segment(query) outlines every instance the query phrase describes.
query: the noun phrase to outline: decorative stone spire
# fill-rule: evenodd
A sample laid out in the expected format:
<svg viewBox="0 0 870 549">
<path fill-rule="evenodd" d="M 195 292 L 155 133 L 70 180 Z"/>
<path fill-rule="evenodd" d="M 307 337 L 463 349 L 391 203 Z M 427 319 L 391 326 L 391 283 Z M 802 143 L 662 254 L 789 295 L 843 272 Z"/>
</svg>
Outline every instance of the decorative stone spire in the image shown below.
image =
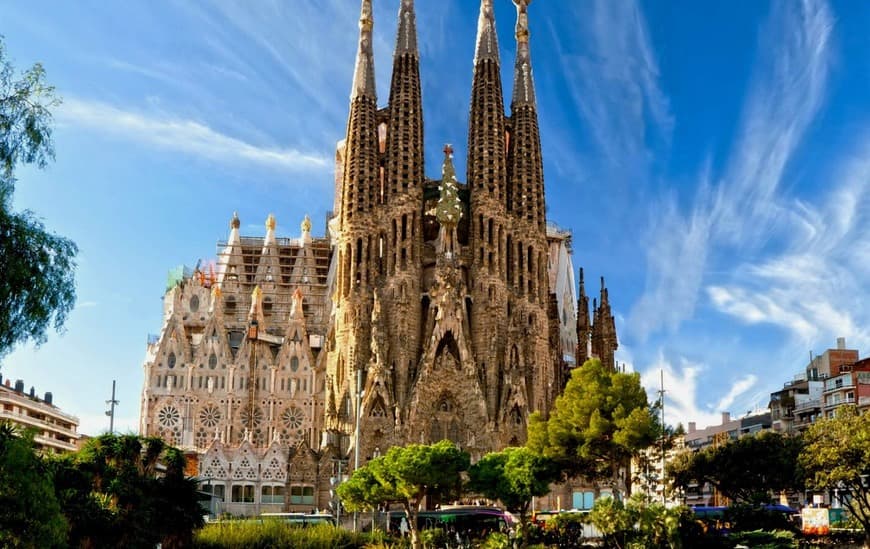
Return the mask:
<svg viewBox="0 0 870 549">
<path fill-rule="evenodd" d="M 577 365 L 580 366 L 591 356 L 590 342 L 591 330 L 591 322 L 589 310 L 589 298 L 586 293 L 584 279 L 584 270 L 580 267 L 579 274 L 579 295 L 577 303 L 577 322 L 576 326 L 577 332 Z"/>
<path fill-rule="evenodd" d="M 275 238 L 276 220 L 273 214 L 270 213 L 265 221 L 266 233 L 264 241 L 264 247 L 275 243 Z"/>
<path fill-rule="evenodd" d="M 237 212 L 234 212 L 230 224 L 230 231 L 226 246 L 223 251 L 219 254 L 216 272 L 217 276 L 216 284 L 221 285 L 228 277 L 232 280 L 237 280 L 242 267 L 242 254 L 240 234 L 239 232 L 240 224 L 240 220 Z"/>
<path fill-rule="evenodd" d="M 493 0 L 482 0 L 481 3 L 478 25 L 476 48 L 474 61 L 475 67 L 483 60 L 490 60 L 498 64 L 499 62 L 498 43 L 493 5 Z"/>
<path fill-rule="evenodd" d="M 516 35 L 517 49 L 512 100 L 512 110 L 521 105 L 535 105 L 535 92 L 532 71 L 529 42 L 528 6 L 532 0 L 513 0 L 517 7 Z"/>
<path fill-rule="evenodd" d="M 290 314 L 291 319 L 299 320 L 304 318 L 303 301 L 303 294 L 301 289 L 297 288 L 292 295 L 291 307 Z"/>
<path fill-rule="evenodd" d="M 308 245 L 311 241 L 311 232 L 312 224 L 310 218 L 308 214 L 306 214 L 300 226 L 301 232 L 301 242 L 303 246 Z"/>
<path fill-rule="evenodd" d="M 397 39 L 396 47 L 394 56 L 398 56 L 409 53 L 416 56 L 418 55 L 416 24 L 416 19 L 414 7 L 414 0 L 401 0 L 400 4 Z"/>
<path fill-rule="evenodd" d="M 601 278 L 600 302 L 595 304 L 594 323 L 592 329 L 592 335 L 591 342 L 593 354 L 599 357 L 604 366 L 614 371 L 616 367 L 614 354 L 618 347 L 618 343 L 614 320 L 609 302 L 609 298 L 608 291 L 605 285 L 604 277 Z"/>
<path fill-rule="evenodd" d="M 360 21 L 359 25 L 360 29 L 359 43 L 351 95 L 351 100 L 364 96 L 376 100 L 376 93 L 372 39 L 373 21 L 371 0 L 362 0 Z"/>
</svg>

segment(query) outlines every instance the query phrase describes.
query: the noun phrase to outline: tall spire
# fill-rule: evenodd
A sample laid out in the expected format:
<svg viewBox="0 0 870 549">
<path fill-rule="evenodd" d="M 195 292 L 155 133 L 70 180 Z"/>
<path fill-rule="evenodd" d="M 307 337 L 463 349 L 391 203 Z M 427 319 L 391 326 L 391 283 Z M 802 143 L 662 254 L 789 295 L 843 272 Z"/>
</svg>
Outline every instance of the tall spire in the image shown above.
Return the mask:
<svg viewBox="0 0 870 549">
<path fill-rule="evenodd" d="M 401 0 L 400 4 L 398 25 L 397 40 L 395 52 L 395 56 L 408 53 L 418 56 L 416 25 L 416 19 L 414 7 L 414 0 Z"/>
<path fill-rule="evenodd" d="M 517 7 L 516 35 L 517 49 L 512 100 L 512 110 L 521 105 L 535 105 L 535 92 L 532 72 L 529 41 L 528 6 L 532 0 L 513 0 Z"/>
<path fill-rule="evenodd" d="M 498 42 L 495 24 L 495 19 L 493 5 L 493 0 L 482 0 L 481 3 L 478 25 L 476 48 L 474 61 L 475 67 L 483 60 L 486 59 L 499 63 Z"/>
<path fill-rule="evenodd" d="M 372 39 L 373 21 L 371 0 L 362 0 L 361 13 L 359 25 L 360 29 L 359 43 L 351 95 L 352 100 L 358 97 L 363 96 L 376 100 L 376 93 Z"/>
</svg>

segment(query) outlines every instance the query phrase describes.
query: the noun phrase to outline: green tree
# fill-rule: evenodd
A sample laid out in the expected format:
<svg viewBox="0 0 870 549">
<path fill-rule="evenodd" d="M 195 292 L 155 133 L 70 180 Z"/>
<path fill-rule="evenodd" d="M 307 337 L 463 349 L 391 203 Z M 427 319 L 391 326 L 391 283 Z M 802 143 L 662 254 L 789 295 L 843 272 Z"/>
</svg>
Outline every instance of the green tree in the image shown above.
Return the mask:
<svg viewBox="0 0 870 549">
<path fill-rule="evenodd" d="M 412 444 L 405 447 L 392 447 L 384 456 L 374 459 L 354 472 L 348 481 L 338 487 L 337 492 L 343 503 L 350 510 L 369 509 L 376 505 L 396 503 L 401 504 L 405 512 L 410 532 L 412 546 L 416 549 L 421 546 L 417 527 L 417 517 L 425 498 L 444 499 L 460 494 L 462 484 L 461 473 L 468 469 L 470 460 L 469 454 L 461 450 L 450 441 L 443 440 L 431 445 Z"/>
<path fill-rule="evenodd" d="M 116 435 L 106 434 L 91 440 L 76 454 L 56 460 L 55 488 L 71 527 L 69 545 L 87 547 L 153 547 L 159 543 L 164 547 L 182 547 L 190 544 L 194 529 L 203 525 L 202 510 L 197 500 L 196 480 L 184 476 L 185 457 L 178 449 L 166 446 L 159 438 L 144 438 L 133 435 Z"/>
<path fill-rule="evenodd" d="M 660 430 L 653 411 L 650 407 L 638 373 L 622 373 L 606 369 L 598 359 L 591 359 L 573 371 L 564 391 L 557 399 L 548 419 L 536 413 L 531 416 L 527 447 L 554 460 L 568 476 L 582 476 L 592 480 L 611 480 L 616 489 L 628 493 L 630 480 L 626 473 L 632 456 L 655 441 Z"/>
<path fill-rule="evenodd" d="M 642 494 L 635 494 L 625 502 L 611 498 L 601 498 L 596 501 L 588 517 L 589 521 L 602 534 L 605 547 L 620 549 L 627 547 L 660 548 L 683 547 L 682 533 L 690 531 L 694 521 L 691 511 L 685 507 L 667 508 L 660 503 L 652 501 Z"/>
<path fill-rule="evenodd" d="M 518 515 L 520 519 L 520 532 L 523 548 L 527 545 L 528 538 L 527 534 L 528 514 L 532 499 L 548 494 L 550 484 L 559 478 L 560 472 L 553 461 L 524 447 L 519 448 L 507 448 L 502 451 L 487 454 L 470 468 L 467 489 L 473 492 L 479 493 L 490 499 L 501 501 L 509 511 Z"/>
<path fill-rule="evenodd" d="M 837 489 L 842 495 L 843 505 L 860 524 L 865 533 L 864 548 L 870 547 L 870 414 L 860 414 L 853 406 L 844 406 L 839 408 L 835 417 L 819 419 L 804 432 L 806 446 L 800 454 L 799 463 L 805 472 L 807 488 L 821 491 Z"/>
<path fill-rule="evenodd" d="M 41 168 L 54 157 L 50 109 L 61 103 L 54 93 L 54 88 L 46 84 L 44 68 L 38 63 L 17 78 L 12 65 L 7 59 L 4 44 L 0 36 L 0 274 L 0 345 L 0 357 L 9 352 L 15 344 L 32 340 L 38 345 L 46 341 L 46 331 L 51 325 L 57 330 L 61 329 L 75 303 L 74 259 L 78 249 L 72 241 L 49 232 L 30 210 L 18 213 L 11 211 L 15 183 L 14 170 L 20 164 L 31 164 Z"/>
<path fill-rule="evenodd" d="M 66 525 L 53 489 L 52 478 L 49 469 L 34 449 L 32 431 L 19 432 L 11 423 L 4 421 L 0 424 L 0 547 L 28 547 L 37 548 L 63 546 L 66 535 Z"/>
<path fill-rule="evenodd" d="M 803 488 L 803 479 L 797 463 L 803 444 L 802 439 L 774 432 L 764 432 L 753 436 L 745 436 L 722 445 L 708 447 L 696 453 L 689 451 L 682 453 L 667 466 L 667 475 L 674 487 L 684 489 L 691 483 L 710 483 L 723 495 L 737 503 L 756 504 L 770 503 L 774 493 L 784 490 L 794 490 Z"/>
</svg>

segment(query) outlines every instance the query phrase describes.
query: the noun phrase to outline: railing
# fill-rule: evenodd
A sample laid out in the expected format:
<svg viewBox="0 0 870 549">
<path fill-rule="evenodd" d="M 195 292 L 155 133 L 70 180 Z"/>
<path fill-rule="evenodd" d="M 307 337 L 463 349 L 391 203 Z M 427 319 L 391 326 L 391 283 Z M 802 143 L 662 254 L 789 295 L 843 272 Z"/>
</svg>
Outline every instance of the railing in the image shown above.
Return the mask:
<svg viewBox="0 0 870 549">
<path fill-rule="evenodd" d="M 794 410 L 795 413 L 816 408 L 821 408 L 821 399 L 812 399 L 807 401 L 796 403 Z"/>
</svg>

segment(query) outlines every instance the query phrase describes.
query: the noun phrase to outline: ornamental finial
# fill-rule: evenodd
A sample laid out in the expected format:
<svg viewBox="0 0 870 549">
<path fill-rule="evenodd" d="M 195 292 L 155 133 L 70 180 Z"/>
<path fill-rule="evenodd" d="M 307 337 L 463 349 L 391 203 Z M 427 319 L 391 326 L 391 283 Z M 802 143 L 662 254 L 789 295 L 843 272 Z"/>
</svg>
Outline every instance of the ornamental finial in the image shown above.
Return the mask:
<svg viewBox="0 0 870 549">
<path fill-rule="evenodd" d="M 303 234 L 306 233 L 310 233 L 312 226 L 312 224 L 310 218 L 308 214 L 306 214 L 301 224 L 301 230 Z"/>
<path fill-rule="evenodd" d="M 238 229 L 240 226 L 240 220 L 237 212 L 233 212 L 233 216 L 231 220 L 230 225 L 231 229 Z"/>
<path fill-rule="evenodd" d="M 270 231 L 274 231 L 276 227 L 276 220 L 274 215 L 270 213 L 267 218 L 266 222 L 265 223 L 266 229 Z"/>
</svg>

